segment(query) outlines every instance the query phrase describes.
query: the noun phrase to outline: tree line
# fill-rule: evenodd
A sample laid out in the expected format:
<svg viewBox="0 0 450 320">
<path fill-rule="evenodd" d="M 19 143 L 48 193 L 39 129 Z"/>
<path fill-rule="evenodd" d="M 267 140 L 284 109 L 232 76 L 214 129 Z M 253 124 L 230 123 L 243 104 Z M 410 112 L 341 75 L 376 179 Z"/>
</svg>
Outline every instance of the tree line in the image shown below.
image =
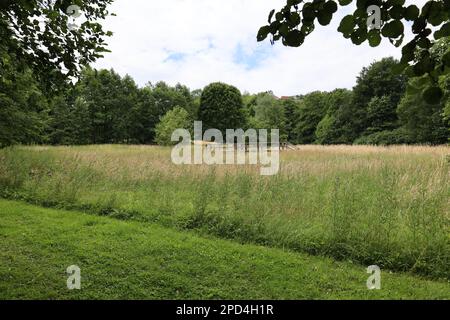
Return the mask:
<svg viewBox="0 0 450 320">
<path fill-rule="evenodd" d="M 127 144 L 170 144 L 170 134 L 177 128 L 190 128 L 195 120 L 203 121 L 204 129 L 215 128 L 223 131 L 228 128 L 275 128 L 280 129 L 281 139 L 296 144 L 442 144 L 448 142 L 450 125 L 450 75 L 440 76 L 439 85 L 445 97 L 434 104 L 427 103 L 422 96 L 427 76 L 411 78 L 395 71 L 398 61 L 392 58 L 386 58 L 371 64 L 361 71 L 352 90 L 339 89 L 329 92 L 317 92 L 281 99 L 268 92 L 255 94 L 241 93 L 237 88 L 223 83 L 213 83 L 201 90 L 192 90 L 181 84 L 173 86 L 160 82 L 139 87 L 129 75 L 122 77 L 113 70 L 99 70 L 84 68 L 76 84 L 65 84 L 54 90 L 47 90 L 30 70 L 15 63 L 13 55 L 3 55 L 0 83 L 0 146 L 19 144 L 38 144 L 67 145 L 120 143 Z M 432 54 L 439 58 L 448 50 L 450 42 L 448 37 L 439 41 L 433 46 Z"/>
<path fill-rule="evenodd" d="M 71 1 L 17 0 L 5 0 L 0 3 L 0 115 L 0 147 L 16 144 L 98 144 L 102 143 L 171 144 L 169 134 L 177 127 L 189 127 L 194 120 L 203 120 L 205 128 L 280 128 L 282 140 L 294 143 L 341 144 L 439 144 L 448 142 L 450 114 L 449 92 L 450 44 L 449 0 L 429 1 L 420 9 L 414 5 L 404 6 L 404 1 L 356 1 L 357 10 L 342 19 L 338 31 L 357 45 L 366 41 L 376 47 L 384 36 L 397 46 L 402 46 L 405 26 L 410 27 L 415 39 L 403 46 L 400 62 L 388 57 L 361 70 L 353 90 L 337 89 L 331 92 L 315 92 L 286 99 L 278 99 L 269 92 L 254 94 L 241 94 L 237 88 L 221 83 L 214 83 L 201 90 L 192 90 L 182 85 L 170 86 L 163 81 L 140 88 L 129 75 L 122 77 L 112 70 L 95 70 L 87 66 L 108 51 L 105 40 L 113 33 L 103 30 L 101 23 L 109 14 L 108 8 L 112 0 L 76 0 L 86 19 L 75 32 L 67 27 L 71 17 L 67 12 Z M 315 22 L 327 26 L 340 6 L 349 5 L 353 0 L 290 1 L 278 12 L 271 10 L 267 24 L 258 31 L 257 41 L 270 37 L 272 42 L 280 40 L 286 46 L 299 46 L 314 29 Z M 367 30 L 367 7 L 370 3 L 379 5 L 385 23 L 381 30 Z M 68 79 L 78 79 L 75 84 Z"/>
</svg>

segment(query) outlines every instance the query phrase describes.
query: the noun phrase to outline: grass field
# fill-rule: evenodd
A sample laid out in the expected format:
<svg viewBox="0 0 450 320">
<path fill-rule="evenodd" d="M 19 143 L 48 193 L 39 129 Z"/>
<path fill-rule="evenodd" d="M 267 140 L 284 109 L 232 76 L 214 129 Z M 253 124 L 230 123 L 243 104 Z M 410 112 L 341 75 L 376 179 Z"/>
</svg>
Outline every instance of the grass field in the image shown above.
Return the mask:
<svg viewBox="0 0 450 320">
<path fill-rule="evenodd" d="M 450 147 L 392 147 L 336 146 L 332 147 L 302 146 L 300 150 L 282 153 L 280 173 L 276 176 L 262 178 L 256 166 L 176 166 L 170 162 L 170 149 L 144 146 L 105 146 L 74 147 L 16 147 L 0 151 L 0 194 L 3 198 L 24 201 L 46 207 L 75 210 L 122 220 L 111 224 L 121 223 L 145 228 L 148 223 L 170 229 L 172 233 L 192 231 L 200 237 L 209 237 L 212 244 L 218 238 L 231 240 L 235 243 L 259 245 L 274 248 L 268 251 L 299 258 L 299 253 L 324 257 L 346 262 L 349 267 L 364 271 L 368 265 L 377 264 L 384 270 L 405 273 L 405 277 L 419 276 L 448 285 L 450 273 L 450 164 L 448 158 Z M 267 294 L 280 289 L 267 287 L 253 296 L 294 297 L 290 295 Z M 368 297 L 365 292 L 338 292 L 334 297 Z M 242 297 L 237 293 L 223 293 L 220 297 Z M 326 297 L 322 288 L 316 288 L 317 297 Z M 311 276 L 312 288 L 319 279 Z M 286 254 L 275 248 L 290 251 Z M 294 290 L 301 297 L 307 297 Z M 429 297 L 443 297 L 438 294 Z"/>
<path fill-rule="evenodd" d="M 0 200 L 0 299 L 156 299 L 350 299 L 384 299 L 388 298 L 405 299 L 445 299 L 449 297 L 450 286 L 448 282 L 431 281 L 412 276 L 382 273 L 382 290 L 369 291 L 366 287 L 367 274 L 364 267 L 306 255 L 251 245 L 240 245 L 230 241 L 202 238 L 189 232 L 179 232 L 154 224 L 125 221 L 73 212 L 40 208 L 16 202 Z M 67 290 L 65 268 L 76 264 L 81 268 L 81 290 Z"/>
</svg>

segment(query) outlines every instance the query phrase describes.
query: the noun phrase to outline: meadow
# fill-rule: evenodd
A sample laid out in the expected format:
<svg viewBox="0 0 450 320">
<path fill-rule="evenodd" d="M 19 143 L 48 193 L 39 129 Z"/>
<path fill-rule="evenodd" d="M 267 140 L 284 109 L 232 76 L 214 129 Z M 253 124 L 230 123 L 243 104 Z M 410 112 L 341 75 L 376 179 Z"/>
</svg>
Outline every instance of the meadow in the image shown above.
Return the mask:
<svg viewBox="0 0 450 320">
<path fill-rule="evenodd" d="M 429 279 L 447 282 L 450 276 L 450 215 L 450 164 L 449 159 L 450 147 L 406 146 L 381 147 L 363 146 L 299 146 L 298 150 L 281 153 L 281 172 L 275 176 L 260 176 L 258 166 L 241 166 L 173 165 L 170 159 L 170 148 L 151 146 L 131 146 L 103 145 L 99 146 L 45 147 L 13 147 L 0 150 L 0 196 L 6 199 L 23 201 L 45 207 L 80 211 L 130 222 L 155 224 L 176 231 L 191 231 L 199 236 L 210 239 L 222 238 L 240 243 L 275 248 L 290 252 L 331 258 L 360 266 L 377 265 L 386 270 L 405 273 Z"/>
</svg>

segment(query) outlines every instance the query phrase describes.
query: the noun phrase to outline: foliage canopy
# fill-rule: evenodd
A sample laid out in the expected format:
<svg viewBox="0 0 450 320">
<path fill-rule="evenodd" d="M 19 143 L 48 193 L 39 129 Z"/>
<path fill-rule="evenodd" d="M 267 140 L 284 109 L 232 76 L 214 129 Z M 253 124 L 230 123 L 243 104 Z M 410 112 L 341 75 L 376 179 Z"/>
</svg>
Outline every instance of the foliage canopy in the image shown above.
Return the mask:
<svg viewBox="0 0 450 320">
<path fill-rule="evenodd" d="M 3 0 L 0 3 L 0 36 L 2 40 L 0 47 L 0 57 L 5 54 L 14 55 L 19 63 L 31 69 L 41 79 L 56 85 L 68 77 L 78 76 L 81 66 L 85 66 L 101 57 L 103 52 L 107 52 L 105 38 L 113 33 L 104 31 L 99 21 L 105 19 L 108 15 L 107 7 L 113 0 Z M 82 13 L 84 22 L 76 29 L 69 27 L 73 17 Z M 80 12 L 75 12 L 71 9 L 74 5 L 79 7 Z M 1 68 L 5 62 L 0 59 Z"/>
<path fill-rule="evenodd" d="M 430 50 L 433 45 L 433 41 L 450 36 L 450 24 L 449 20 L 450 8 L 450 0 L 430 0 L 420 9 L 415 5 L 405 6 L 405 0 L 340 0 L 336 1 L 330 0 L 287 0 L 286 5 L 279 11 L 273 10 L 269 12 L 268 24 L 260 28 L 257 35 L 257 40 L 262 41 L 270 35 L 272 43 L 281 40 L 284 46 L 297 47 L 303 44 L 307 36 L 314 31 L 316 22 L 323 26 L 328 25 L 339 8 L 356 2 L 356 10 L 341 20 L 338 30 L 346 38 L 351 40 L 354 44 L 359 45 L 367 41 L 371 47 L 379 46 L 383 37 L 388 39 L 394 46 L 399 47 L 403 44 L 405 36 L 405 29 L 410 26 L 414 38 L 402 47 L 402 55 L 401 62 L 397 67 L 397 72 L 406 71 L 409 76 L 420 76 L 427 75 L 429 79 L 429 84 L 423 95 L 427 102 L 434 103 L 442 98 L 443 93 L 438 84 L 440 76 L 448 73 L 450 69 L 450 48 L 447 48 L 443 59 L 439 60 L 431 54 Z M 368 18 L 373 14 L 369 9 L 373 4 L 380 9 L 382 25 L 379 29 L 369 27 Z"/>
</svg>

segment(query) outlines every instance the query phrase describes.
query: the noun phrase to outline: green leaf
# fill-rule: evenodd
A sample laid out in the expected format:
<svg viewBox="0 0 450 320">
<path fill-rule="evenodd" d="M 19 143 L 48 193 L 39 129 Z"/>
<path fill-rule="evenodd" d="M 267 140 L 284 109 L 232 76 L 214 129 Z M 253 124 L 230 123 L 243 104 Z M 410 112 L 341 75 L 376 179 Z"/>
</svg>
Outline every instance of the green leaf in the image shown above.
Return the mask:
<svg viewBox="0 0 450 320">
<path fill-rule="evenodd" d="M 270 24 L 272 19 L 275 12 L 275 9 L 274 9 L 270 11 L 268 18 L 268 23 Z"/>
<path fill-rule="evenodd" d="M 402 22 L 398 20 L 395 20 L 391 22 L 386 24 L 382 29 L 382 35 L 385 37 L 392 38 L 394 39 L 400 37 L 404 32 L 404 26 Z"/>
<path fill-rule="evenodd" d="M 318 17 L 318 22 L 322 25 L 324 26 L 327 25 L 331 22 L 332 18 L 332 14 L 327 12 L 321 11 L 320 10 Z"/>
<path fill-rule="evenodd" d="M 444 6 L 441 2 L 433 1 L 428 1 L 424 6 L 422 10 L 422 16 L 426 17 L 429 23 L 433 25 L 433 26 L 437 26 L 439 25 L 446 20 L 447 16 L 444 10 Z"/>
<path fill-rule="evenodd" d="M 285 38 L 285 41 L 286 45 L 293 47 L 297 47 L 301 45 L 303 43 L 305 36 L 298 30 L 293 30 L 289 32 Z"/>
<path fill-rule="evenodd" d="M 369 45 L 372 47 L 376 47 L 380 44 L 382 39 L 380 33 L 379 35 L 379 31 L 375 29 L 369 31 L 368 36 Z"/>
<path fill-rule="evenodd" d="M 284 18 L 283 14 L 281 12 L 277 12 L 275 15 L 275 17 L 277 21 L 282 21 Z"/>
<path fill-rule="evenodd" d="M 313 21 L 315 17 L 315 13 L 314 10 L 311 5 L 307 6 L 309 5 L 305 4 L 302 12 L 304 20 L 309 21 Z"/>
<path fill-rule="evenodd" d="M 411 21 L 415 20 L 419 17 L 420 11 L 418 7 L 414 5 L 411 5 L 406 8 L 405 13 L 404 15 L 406 20 Z"/>
<path fill-rule="evenodd" d="M 425 19 L 422 17 L 417 18 L 419 19 L 414 20 L 413 27 L 412 25 L 412 30 L 414 34 L 418 34 L 424 29 L 425 29 L 427 24 Z"/>
<path fill-rule="evenodd" d="M 257 41 L 259 42 L 265 40 L 268 35 L 270 31 L 270 27 L 268 26 L 264 26 L 260 28 L 257 35 Z"/>
<path fill-rule="evenodd" d="M 406 94 L 409 95 L 413 95 L 411 96 L 418 94 L 423 92 L 418 88 L 417 87 L 410 84 L 408 84 L 406 88 Z"/>
<path fill-rule="evenodd" d="M 279 31 L 279 32 L 284 38 L 288 34 L 289 30 L 288 24 L 284 23 L 280 26 Z"/>
<path fill-rule="evenodd" d="M 299 25 L 301 20 L 300 15 L 296 12 L 291 12 L 289 17 L 289 21 L 291 26 L 295 26 Z"/>
<path fill-rule="evenodd" d="M 437 30 L 434 34 L 434 38 L 437 40 L 441 38 L 450 36 L 450 22 L 447 22 L 442 26 L 440 30 Z"/>
<path fill-rule="evenodd" d="M 396 5 L 389 10 L 389 14 L 392 19 L 394 19 L 398 20 L 403 18 L 404 13 L 404 9 L 402 6 Z"/>
<path fill-rule="evenodd" d="M 403 6 L 405 4 L 405 0 L 388 0 L 389 4 L 390 4 L 394 6 Z"/>
<path fill-rule="evenodd" d="M 336 2 L 332 1 L 328 1 L 324 4 L 323 9 L 324 10 L 330 14 L 334 14 L 338 9 Z"/>
<path fill-rule="evenodd" d="M 344 35 L 348 35 L 352 33 L 356 24 L 355 25 L 355 21 L 353 15 L 347 15 L 342 19 L 338 28 L 338 31 L 344 34 Z"/>
<path fill-rule="evenodd" d="M 345 6 L 350 4 L 353 0 L 338 0 L 338 1 L 341 6 Z"/>
<path fill-rule="evenodd" d="M 423 98 L 427 103 L 432 105 L 436 105 L 440 103 L 443 96 L 443 92 L 442 89 L 437 86 L 428 86 L 422 93 Z"/>
<path fill-rule="evenodd" d="M 421 38 L 417 41 L 417 46 L 424 49 L 429 49 L 432 45 L 431 41 L 427 38 L 423 38 L 425 37 Z"/>
<path fill-rule="evenodd" d="M 302 28 L 301 26 L 301 31 L 305 36 L 309 34 L 313 31 L 314 31 L 315 25 L 313 23 L 309 24 L 303 23 Z"/>
<path fill-rule="evenodd" d="M 357 8 L 363 10 L 361 11 L 366 11 L 369 4 L 368 5 L 368 0 L 357 0 L 357 3 L 356 4 Z"/>
<path fill-rule="evenodd" d="M 272 22 L 269 27 L 270 31 L 269 32 L 275 35 L 276 34 L 278 30 L 281 25 L 281 23 L 280 22 L 275 20 L 275 21 Z"/>
<path fill-rule="evenodd" d="M 356 45 L 359 45 L 363 43 L 367 38 L 367 30 L 362 28 L 360 28 L 355 31 L 355 32 L 352 33 L 351 38 L 352 42 Z"/>
</svg>

